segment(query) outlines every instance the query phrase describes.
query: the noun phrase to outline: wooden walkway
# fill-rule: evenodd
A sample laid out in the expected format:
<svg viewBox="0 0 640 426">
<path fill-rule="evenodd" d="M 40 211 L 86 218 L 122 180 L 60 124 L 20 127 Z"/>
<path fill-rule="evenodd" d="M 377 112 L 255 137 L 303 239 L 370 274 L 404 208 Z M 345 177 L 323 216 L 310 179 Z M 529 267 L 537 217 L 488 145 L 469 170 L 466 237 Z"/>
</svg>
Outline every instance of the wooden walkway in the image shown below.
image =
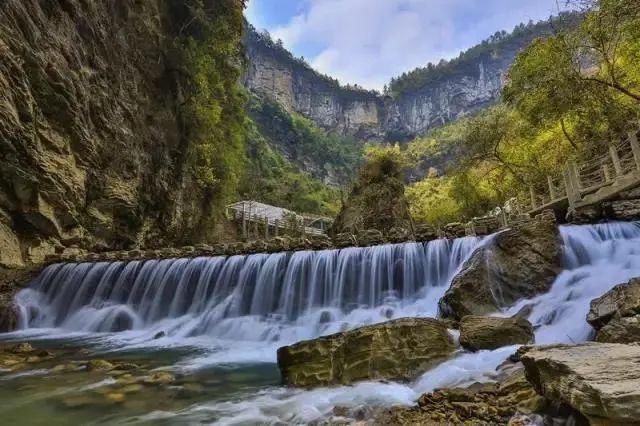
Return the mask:
<svg viewBox="0 0 640 426">
<path fill-rule="evenodd" d="M 525 211 L 531 216 L 538 214 L 545 210 L 571 210 L 609 200 L 613 198 L 620 193 L 640 186 L 640 146 L 637 132 L 631 132 L 626 139 L 622 140 L 615 145 L 610 145 L 607 154 L 592 159 L 582 163 L 578 163 L 574 160 L 569 160 L 566 164 L 561 177 L 555 178 L 547 175 L 548 191 L 542 194 L 537 193 L 531 187 L 529 200 L 521 201 Z"/>
<path fill-rule="evenodd" d="M 271 236 L 277 236 L 281 233 L 297 232 L 303 235 L 326 235 L 327 228 L 332 223 L 332 219 L 320 216 L 302 215 L 286 209 L 251 200 L 237 202 L 227 206 L 227 217 L 242 223 L 242 238 L 247 239 L 263 238 L 267 239 Z"/>
<path fill-rule="evenodd" d="M 510 226 L 516 222 L 525 221 L 543 212 L 550 210 L 555 212 L 556 217 L 564 217 L 567 212 L 613 199 L 621 193 L 635 188 L 640 187 L 640 145 L 638 136 L 639 132 L 630 132 L 628 137 L 609 147 L 606 154 L 581 163 L 572 159 L 566 163 L 561 176 L 547 176 L 547 190 L 543 193 L 539 193 L 531 187 L 527 197 L 518 197 L 514 209 L 499 208 L 497 213 L 474 219 L 465 225 L 467 234 L 476 235 L 478 230 L 489 231 Z"/>
</svg>

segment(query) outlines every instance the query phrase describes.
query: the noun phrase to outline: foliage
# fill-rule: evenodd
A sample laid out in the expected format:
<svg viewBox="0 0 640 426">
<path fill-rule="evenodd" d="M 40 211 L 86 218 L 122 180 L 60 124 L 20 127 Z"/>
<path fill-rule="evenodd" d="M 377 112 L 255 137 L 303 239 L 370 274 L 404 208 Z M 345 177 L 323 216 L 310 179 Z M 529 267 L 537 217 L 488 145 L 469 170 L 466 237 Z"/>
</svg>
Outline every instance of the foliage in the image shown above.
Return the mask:
<svg viewBox="0 0 640 426">
<path fill-rule="evenodd" d="M 259 130 L 255 123 L 250 122 L 247 140 L 247 148 L 248 168 L 240 187 L 241 198 L 248 198 L 283 207 L 297 212 L 314 213 L 333 216 L 337 213 L 339 201 L 339 191 L 302 172 L 285 160 Z"/>
<path fill-rule="evenodd" d="M 552 37 L 538 40 L 517 58 L 511 70 L 509 83 L 504 90 L 504 99 L 535 124 L 558 123 L 563 126 L 565 137 L 579 150 L 579 145 L 585 145 L 590 150 L 598 148 L 593 143 L 619 138 L 626 131 L 631 120 L 637 116 L 637 104 L 640 99 L 640 74 L 636 65 L 640 59 L 638 47 L 640 20 L 640 12 L 632 13 L 627 2 L 618 0 L 601 0 L 596 9 L 585 14 L 585 18 L 574 30 L 561 32 Z M 568 131 L 569 126 L 574 132 Z"/>
<path fill-rule="evenodd" d="M 531 43 L 537 37 L 552 34 L 555 27 L 572 27 L 580 14 L 566 12 L 557 17 L 536 23 L 531 22 L 516 26 L 510 34 L 503 31 L 497 32 L 488 39 L 466 51 L 460 53 L 459 57 L 448 61 L 442 60 L 437 64 L 429 63 L 424 67 L 415 69 L 407 73 L 403 73 L 400 77 L 392 79 L 386 93 L 397 97 L 409 92 L 415 91 L 444 80 L 464 76 L 478 72 L 477 63 L 482 62 L 486 64 L 504 61 L 510 61 L 514 54 Z"/>
<path fill-rule="evenodd" d="M 289 113 L 277 102 L 269 99 L 253 96 L 250 100 L 249 110 L 252 117 L 262 135 L 283 153 L 294 164 L 301 168 L 314 169 L 310 170 L 316 178 L 324 179 L 329 172 L 327 165 L 331 165 L 331 171 L 335 171 L 339 180 L 344 183 L 349 181 L 362 160 L 362 143 L 351 137 L 329 133 L 319 128 L 310 120 L 297 113 Z"/>
<path fill-rule="evenodd" d="M 627 131 L 637 124 L 640 108 L 636 94 L 640 92 L 640 71 L 636 65 L 640 59 L 640 5 L 622 0 L 590 0 L 592 7 L 579 16 L 585 17 L 574 25 L 561 27 L 558 32 L 536 40 L 516 58 L 504 91 L 505 104 L 493 107 L 477 115 L 450 124 L 438 133 L 434 132 L 409 144 L 405 157 L 410 165 L 423 164 L 425 156 L 437 156 L 452 149 L 457 155 L 445 170 L 446 177 L 425 179 L 410 186 L 407 191 L 413 214 L 419 220 L 438 223 L 481 215 L 515 195 L 526 196 L 531 186 L 538 193 L 547 193 L 547 176 L 559 179 L 568 157 L 587 158 L 607 152 L 607 145 L 625 136 Z"/>
<path fill-rule="evenodd" d="M 246 121 L 245 98 L 238 82 L 241 74 L 243 19 L 243 2 L 235 0 L 191 0 L 183 3 L 184 18 L 176 40 L 181 56 L 182 67 L 184 75 L 185 99 L 181 112 L 191 148 L 189 152 L 192 173 L 198 184 L 206 190 L 219 207 L 236 193 L 238 183 L 244 167 L 244 140 Z"/>
</svg>

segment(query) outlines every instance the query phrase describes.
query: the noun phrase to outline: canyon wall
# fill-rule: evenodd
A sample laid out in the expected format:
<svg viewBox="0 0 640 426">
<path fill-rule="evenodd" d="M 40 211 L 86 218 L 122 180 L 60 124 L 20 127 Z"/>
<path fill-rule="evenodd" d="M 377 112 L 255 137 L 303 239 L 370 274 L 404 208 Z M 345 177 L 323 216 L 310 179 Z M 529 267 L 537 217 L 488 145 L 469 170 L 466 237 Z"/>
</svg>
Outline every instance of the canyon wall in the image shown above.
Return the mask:
<svg viewBox="0 0 640 426">
<path fill-rule="evenodd" d="M 321 75 L 307 65 L 302 60 L 294 58 L 288 51 L 267 37 L 250 28 L 245 39 L 245 46 L 248 62 L 245 78 L 245 86 L 255 93 L 266 96 L 276 101 L 289 112 L 297 112 L 311 119 L 322 128 L 355 136 L 362 139 L 372 139 L 384 137 L 380 125 L 384 120 L 383 101 L 376 92 L 341 87 L 335 80 Z"/>
<path fill-rule="evenodd" d="M 474 112 L 494 102 L 499 98 L 506 74 L 516 55 L 535 38 L 551 31 L 551 26 L 547 23 L 523 25 L 519 33 L 508 34 L 504 33 L 465 52 L 461 57 L 443 65 L 434 66 L 437 70 L 431 73 L 436 76 L 423 83 L 413 84 L 410 88 L 388 96 L 357 88 L 341 86 L 336 80 L 318 73 L 302 60 L 295 57 L 266 34 L 256 32 L 252 27 L 247 33 L 246 43 L 249 66 L 245 78 L 245 85 L 249 90 L 277 101 L 290 111 L 299 113 L 309 118 L 328 131 L 351 135 L 364 140 L 406 140 L 424 133 L 428 130 Z"/>
<path fill-rule="evenodd" d="M 26 263 L 40 261 L 45 255 L 69 249 L 127 248 L 151 243 L 155 245 L 185 243 L 200 232 L 209 215 L 203 204 L 207 196 L 193 181 L 185 162 L 189 146 L 178 110 L 184 99 L 170 43 L 183 25 L 176 18 L 185 8 L 185 2 L 169 0 L 127 2 L 118 0 L 91 1 L 75 0 L 4 0 L 0 13 L 0 266 L 18 267 Z"/>
</svg>

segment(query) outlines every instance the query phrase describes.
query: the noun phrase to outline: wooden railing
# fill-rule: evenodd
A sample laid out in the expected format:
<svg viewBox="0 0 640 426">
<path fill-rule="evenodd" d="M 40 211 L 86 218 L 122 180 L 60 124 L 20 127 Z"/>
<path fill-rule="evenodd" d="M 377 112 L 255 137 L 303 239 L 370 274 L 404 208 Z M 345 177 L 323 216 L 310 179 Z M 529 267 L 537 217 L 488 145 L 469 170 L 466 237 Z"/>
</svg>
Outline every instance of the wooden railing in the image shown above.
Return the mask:
<svg viewBox="0 0 640 426">
<path fill-rule="evenodd" d="M 572 159 L 566 162 L 561 176 L 547 176 L 546 190 L 541 193 L 530 187 L 528 195 L 522 194 L 514 199 L 510 206 L 497 208 L 492 213 L 480 218 L 475 218 L 464 225 L 467 235 L 476 235 L 480 229 L 484 232 L 512 226 L 517 223 L 525 221 L 538 214 L 555 207 L 574 209 L 582 205 L 587 205 L 601 201 L 620 192 L 640 185 L 640 146 L 637 130 L 628 134 L 628 137 L 610 146 L 605 154 L 580 163 Z"/>
<path fill-rule="evenodd" d="M 598 157 L 579 163 L 574 160 L 569 160 L 566 164 L 561 177 L 547 176 L 547 190 L 543 193 L 537 193 L 532 186 L 527 197 L 518 198 L 525 212 L 535 212 L 552 206 L 556 203 L 567 200 L 570 206 L 574 207 L 584 201 L 586 196 L 597 193 L 600 189 L 620 184 L 623 180 L 640 180 L 640 145 L 638 139 L 637 132 L 630 132 L 628 137 L 615 144 L 610 145 L 607 153 Z"/>
</svg>

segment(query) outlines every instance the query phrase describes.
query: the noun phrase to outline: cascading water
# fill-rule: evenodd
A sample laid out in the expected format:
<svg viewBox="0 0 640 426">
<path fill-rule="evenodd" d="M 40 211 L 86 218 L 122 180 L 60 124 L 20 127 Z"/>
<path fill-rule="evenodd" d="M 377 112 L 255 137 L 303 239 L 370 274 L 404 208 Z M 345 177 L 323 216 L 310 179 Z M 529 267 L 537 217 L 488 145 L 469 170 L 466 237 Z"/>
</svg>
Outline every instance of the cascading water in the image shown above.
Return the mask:
<svg viewBox="0 0 640 426">
<path fill-rule="evenodd" d="M 273 363 L 277 346 L 395 317 L 437 315 L 437 302 L 446 290 L 453 275 L 480 240 L 467 238 L 453 241 L 434 241 L 428 244 L 407 244 L 329 251 L 139 262 L 55 265 L 47 268 L 31 287 L 18 295 L 24 329 L 17 336 L 85 335 L 100 336 L 100 342 L 112 348 L 195 345 L 209 348 L 195 358 L 183 358 L 177 367 L 190 369 L 214 364 Z M 306 423 L 328 415 L 335 406 L 411 404 L 423 393 L 438 387 L 456 386 L 491 379 L 496 367 L 517 348 L 506 347 L 493 351 L 464 353 L 432 369 L 411 384 L 364 382 L 352 386 L 304 390 L 288 389 L 277 386 L 250 388 L 238 394 L 201 403 L 180 411 L 155 412 L 137 420 L 203 422 L 214 419 L 221 424 L 267 424 L 275 422 Z M 525 306 L 531 306 L 530 320 L 535 326 L 537 343 L 578 342 L 588 339 L 592 332 L 585 320 L 590 301 L 618 284 L 640 275 L 640 225 L 633 223 L 615 223 L 591 226 L 567 226 L 561 228 L 565 267 L 548 293 L 520 302 L 495 315 L 511 315 Z M 157 331 L 165 331 L 166 337 L 152 340 Z"/>
<path fill-rule="evenodd" d="M 452 241 L 438 240 L 427 244 L 413 243 L 333 250 L 223 257 L 102 263 L 58 264 L 48 267 L 32 285 L 17 296 L 22 315 L 21 323 L 24 328 L 94 333 L 117 333 L 119 338 L 140 343 L 163 331 L 173 344 L 204 336 L 222 341 L 261 343 L 260 354 L 264 354 L 264 344 L 277 346 L 395 317 L 413 315 L 436 316 L 438 301 L 458 267 L 479 242 L 478 238 L 464 238 Z M 275 350 L 267 360 L 275 361 Z"/>
</svg>

